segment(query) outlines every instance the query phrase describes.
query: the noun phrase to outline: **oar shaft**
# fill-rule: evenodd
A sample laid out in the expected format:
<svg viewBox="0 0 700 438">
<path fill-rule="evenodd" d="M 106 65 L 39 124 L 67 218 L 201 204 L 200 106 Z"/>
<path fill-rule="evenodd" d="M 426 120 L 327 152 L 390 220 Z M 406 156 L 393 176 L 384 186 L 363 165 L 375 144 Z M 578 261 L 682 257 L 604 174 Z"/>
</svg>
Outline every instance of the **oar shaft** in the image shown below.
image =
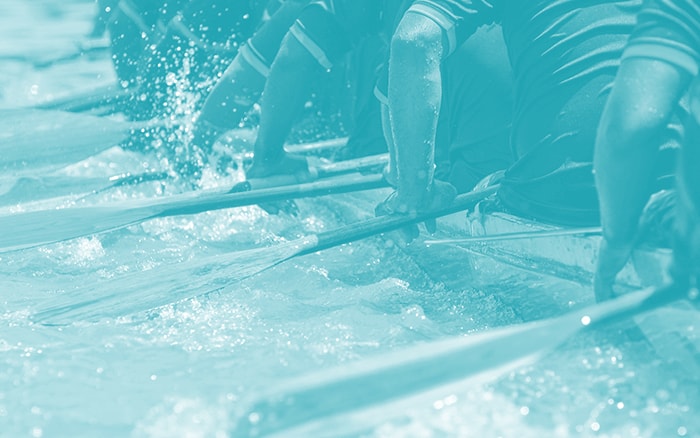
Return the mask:
<svg viewBox="0 0 700 438">
<path fill-rule="evenodd" d="M 596 328 L 658 308 L 680 299 L 696 299 L 696 294 L 689 297 L 683 288 L 669 286 L 658 289 L 651 288 L 629 294 L 620 298 L 568 313 L 560 317 L 497 329 L 465 337 L 456 337 L 402 350 L 379 357 L 302 378 L 282 387 L 274 395 L 263 398 L 252 406 L 250 412 L 254 414 L 243 418 L 235 432 L 281 436 L 306 432 L 316 424 L 397 400 L 424 392 L 492 370 L 498 370 L 520 364 L 526 359 L 531 360 L 556 347 L 583 329 Z"/>
<path fill-rule="evenodd" d="M 263 178 L 251 178 L 245 181 L 245 188 L 248 190 L 259 190 L 282 186 L 286 185 L 299 184 L 320 178 L 326 178 L 356 172 L 366 171 L 384 165 L 388 160 L 388 153 L 378 155 L 343 161 L 318 165 L 309 168 L 309 174 L 292 175 L 294 174 L 277 175 Z"/>
<path fill-rule="evenodd" d="M 99 107 L 112 106 L 129 100 L 135 93 L 136 89 L 128 89 L 115 85 L 110 85 L 85 92 L 57 98 L 35 105 L 34 108 L 43 109 L 61 110 L 75 112 L 82 112 L 91 110 Z"/>
<path fill-rule="evenodd" d="M 244 192 L 239 192 L 223 194 L 217 194 L 207 198 L 190 199 L 171 204 L 153 217 L 163 217 L 188 214 L 194 214 L 213 210 L 238 207 L 262 203 L 273 202 L 296 198 L 312 197 L 332 194 L 336 194 L 380 188 L 388 186 L 386 182 L 381 175 L 359 175 L 352 178 L 334 179 L 327 179 L 312 183 L 275 187 Z"/>
<path fill-rule="evenodd" d="M 586 227 L 584 228 L 561 229 L 518 232 L 497 234 L 493 235 L 473 236 L 455 239 L 446 239 L 426 240 L 424 244 L 464 244 L 481 243 L 499 241 L 521 240 L 530 239 L 569 236 L 583 236 L 600 235 L 603 230 L 599 227 Z"/>
<path fill-rule="evenodd" d="M 463 194 L 458 196 L 451 205 L 440 210 L 427 212 L 415 215 L 410 215 L 390 217 L 378 217 L 347 226 L 337 230 L 318 234 L 318 244 L 313 248 L 305 250 L 302 254 L 307 254 L 349 242 L 359 240 L 374 235 L 398 229 L 408 225 L 418 223 L 430 219 L 447 215 L 468 209 L 480 201 L 496 192 L 499 186 L 495 185 L 484 189 Z"/>
</svg>

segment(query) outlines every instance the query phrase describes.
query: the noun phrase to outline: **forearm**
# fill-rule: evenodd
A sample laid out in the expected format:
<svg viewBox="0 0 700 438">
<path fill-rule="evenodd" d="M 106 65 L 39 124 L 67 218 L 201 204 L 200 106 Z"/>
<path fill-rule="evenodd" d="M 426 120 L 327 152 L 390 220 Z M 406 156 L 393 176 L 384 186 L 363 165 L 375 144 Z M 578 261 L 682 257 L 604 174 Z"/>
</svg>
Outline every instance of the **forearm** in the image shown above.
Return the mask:
<svg viewBox="0 0 700 438">
<path fill-rule="evenodd" d="M 228 67 L 225 73 L 207 97 L 200 113 L 200 119 L 214 125 L 218 128 L 228 130 L 237 128 L 248 111 L 258 100 L 265 85 L 266 78 L 245 61 L 244 57 L 239 53 Z"/>
<path fill-rule="evenodd" d="M 661 142 L 661 137 L 657 132 L 655 136 L 645 129 L 637 129 L 638 125 L 621 122 L 619 116 L 614 115 L 612 111 L 619 111 L 618 101 L 613 96 L 602 117 L 596 144 L 594 159 L 595 179 L 599 197 L 601 220 L 606 240 L 615 245 L 623 246 L 632 244 L 637 232 L 639 220 L 645 205 L 649 198 L 654 179 L 655 159 L 658 153 L 658 146 Z"/>
<path fill-rule="evenodd" d="M 632 154 L 625 153 L 625 147 L 632 147 L 637 146 L 629 138 L 614 145 L 608 140 L 599 140 L 596 148 L 595 159 L 595 178 L 599 196 L 601 219 L 605 237 L 611 243 L 622 245 L 631 245 L 636 235 L 639 219 L 649 196 L 650 188 L 653 181 L 654 159 L 656 152 L 647 148 L 640 148 Z"/>
<path fill-rule="evenodd" d="M 261 100 L 261 110 L 259 130 L 254 150 L 256 162 L 261 164 L 274 163 L 283 153 L 283 145 L 298 115 L 303 108 L 305 101 L 309 96 L 313 83 L 322 72 L 322 68 L 313 57 L 295 38 L 288 34 L 285 38 L 278 54 L 272 65 L 268 79 Z"/>
<path fill-rule="evenodd" d="M 606 240 L 616 246 L 631 245 L 636 235 L 639 218 L 652 190 L 655 173 L 655 163 L 659 147 L 665 141 L 669 122 L 678 101 L 688 82 L 688 77 L 669 64 L 644 59 L 631 58 L 623 62 L 600 122 L 594 160 L 595 176 L 600 199 L 601 219 Z"/>
<path fill-rule="evenodd" d="M 434 170 L 434 154 L 437 123 L 442 97 L 440 63 L 443 51 L 440 30 L 431 35 L 438 38 L 394 38 L 392 43 L 389 72 L 389 100 L 391 131 L 395 147 L 398 176 L 398 192 L 414 207 L 418 205 L 427 192 L 431 184 Z"/>
</svg>

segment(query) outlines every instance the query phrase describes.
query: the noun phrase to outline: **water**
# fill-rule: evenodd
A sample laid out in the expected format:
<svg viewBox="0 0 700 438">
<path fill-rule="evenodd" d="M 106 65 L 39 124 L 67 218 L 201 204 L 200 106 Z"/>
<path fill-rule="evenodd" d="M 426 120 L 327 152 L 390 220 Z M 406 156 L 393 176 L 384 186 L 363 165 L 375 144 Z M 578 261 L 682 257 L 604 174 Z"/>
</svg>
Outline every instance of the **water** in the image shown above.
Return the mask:
<svg viewBox="0 0 700 438">
<path fill-rule="evenodd" d="M 438 264 L 423 271 L 404 253 L 378 237 L 296 259 L 243 281 L 232 281 L 219 292 L 147 312 L 56 326 L 36 325 L 29 317 L 37 310 L 78 290 L 98 294 L 123 288 L 149 296 L 150 288 L 171 284 L 200 293 L 185 270 L 204 258 L 255 247 L 272 247 L 308 234 L 335 228 L 346 219 L 367 217 L 367 199 L 348 197 L 343 201 L 300 202 L 300 217 L 270 216 L 256 207 L 156 220 L 102 235 L 0 255 L 0 437 L 75 437 L 79 436 L 190 437 L 237 436 L 233 426 L 257 397 L 294 378 L 409 346 L 551 315 L 551 308 L 524 317 L 520 311 L 497 297 L 507 295 L 512 303 L 536 293 L 564 294 L 572 285 L 513 271 L 506 282 L 476 289 L 438 280 L 449 276 L 453 268 Z M 423 399 L 411 400 L 398 410 L 389 405 L 355 419 L 360 425 L 358 434 L 367 436 L 566 437 L 572 436 L 641 437 L 700 436 L 698 378 L 679 365 L 668 362 L 642 340 L 631 340 L 614 332 L 579 335 L 535 364 L 451 386 Z M 111 82 L 114 77 L 106 58 L 82 59 L 38 69 L 33 62 L 69 52 L 89 31 L 93 2 L 73 0 L 6 0 L 0 7 L 0 108 L 28 105 L 55 96 Z M 5 202 L 1 212 L 146 198 L 183 189 L 176 184 L 156 181 L 89 194 L 101 185 L 99 177 L 160 167 L 161 163 L 152 157 L 112 151 L 55 173 L 54 184 L 63 189 L 61 196 L 24 203 L 32 193 Z M 324 431 L 332 436 L 348 430 L 341 422 Z M 168 279 L 157 276 L 166 264 L 182 267 L 168 270 Z M 138 279 L 145 274 L 151 286 Z M 209 180 L 210 185 L 232 182 Z"/>
</svg>

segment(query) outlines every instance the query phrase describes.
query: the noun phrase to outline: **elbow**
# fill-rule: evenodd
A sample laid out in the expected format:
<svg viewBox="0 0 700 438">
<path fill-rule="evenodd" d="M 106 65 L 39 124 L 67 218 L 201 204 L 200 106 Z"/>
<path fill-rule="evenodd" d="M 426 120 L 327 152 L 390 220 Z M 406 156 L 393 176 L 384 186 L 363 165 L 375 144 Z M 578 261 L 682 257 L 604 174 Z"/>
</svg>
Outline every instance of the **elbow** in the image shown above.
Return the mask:
<svg viewBox="0 0 700 438">
<path fill-rule="evenodd" d="M 430 20 L 415 14 L 407 14 L 399 25 L 393 36 L 391 41 L 390 56 L 391 62 L 409 65 L 411 64 L 431 66 L 439 66 L 442 60 L 444 52 L 442 31 L 440 27 Z"/>
<path fill-rule="evenodd" d="M 668 125 L 669 121 L 667 116 L 650 111 L 625 109 L 627 110 L 606 113 L 600 123 L 598 134 L 599 143 L 603 142 L 610 152 L 623 155 L 633 153 L 642 149 L 657 149 L 663 141 L 665 135 L 669 132 Z"/>
</svg>

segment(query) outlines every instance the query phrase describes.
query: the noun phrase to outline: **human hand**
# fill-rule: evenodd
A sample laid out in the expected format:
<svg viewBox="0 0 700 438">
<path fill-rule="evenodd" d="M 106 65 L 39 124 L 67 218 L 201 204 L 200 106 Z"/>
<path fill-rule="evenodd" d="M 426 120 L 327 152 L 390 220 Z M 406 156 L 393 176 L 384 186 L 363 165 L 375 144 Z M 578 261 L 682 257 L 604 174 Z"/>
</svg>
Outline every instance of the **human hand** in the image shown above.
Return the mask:
<svg viewBox="0 0 700 438">
<path fill-rule="evenodd" d="M 396 191 L 392 192 L 388 197 L 375 208 L 375 216 L 394 215 L 406 215 L 423 213 L 440 209 L 451 204 L 457 195 L 457 190 L 449 183 L 438 180 L 435 180 L 429 189 L 417 204 L 414 197 L 404 197 L 400 192 Z M 399 242 L 402 244 L 408 244 L 417 238 L 421 234 L 417 225 L 410 225 L 400 230 L 399 235 Z M 423 222 L 428 233 L 432 234 L 436 232 L 436 223 L 435 219 L 430 219 Z"/>
<path fill-rule="evenodd" d="M 237 184 L 232 188 L 231 192 L 239 192 L 301 183 L 310 180 L 311 176 L 307 162 L 305 158 L 292 155 L 285 154 L 281 159 L 273 164 L 259 161 L 253 163 L 251 167 L 246 171 L 247 180 Z M 292 200 L 283 200 L 285 201 L 261 203 L 257 205 L 269 214 L 275 214 L 284 213 L 296 217 L 298 214 L 298 205 Z"/>
<path fill-rule="evenodd" d="M 269 214 L 273 215 L 277 215 L 281 213 L 287 214 L 294 217 L 298 216 L 298 206 L 292 199 L 282 201 L 259 203 L 257 205 Z M 252 185 L 250 180 L 246 180 L 238 183 L 233 186 L 229 193 L 238 193 L 256 190 L 254 182 Z"/>
<path fill-rule="evenodd" d="M 614 298 L 616 295 L 613 288 L 618 273 L 623 269 L 629 258 L 632 251 L 632 243 L 616 243 L 604 238 L 600 245 L 594 280 L 594 289 L 596 301 L 601 302 Z"/>
<path fill-rule="evenodd" d="M 247 178 L 268 178 L 278 176 L 284 176 L 291 177 L 290 181 L 294 180 L 297 183 L 305 182 L 311 179 L 311 175 L 308 163 L 305 157 L 295 155 L 291 154 L 283 153 L 279 159 L 273 161 L 269 160 L 258 160 L 254 158 L 252 165 L 247 169 L 246 174 Z"/>
</svg>

